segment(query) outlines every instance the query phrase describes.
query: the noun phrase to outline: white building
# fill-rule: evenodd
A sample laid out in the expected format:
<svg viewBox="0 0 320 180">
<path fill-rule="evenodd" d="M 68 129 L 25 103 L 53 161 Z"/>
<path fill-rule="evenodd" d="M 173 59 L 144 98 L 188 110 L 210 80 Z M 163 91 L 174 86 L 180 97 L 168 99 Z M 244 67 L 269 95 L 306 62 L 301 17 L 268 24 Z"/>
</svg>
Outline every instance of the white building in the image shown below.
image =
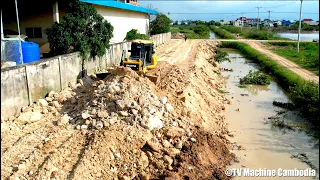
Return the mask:
<svg viewBox="0 0 320 180">
<path fill-rule="evenodd" d="M 67 2 L 64 0 L 56 0 L 34 1 L 17 0 L 18 2 L 20 28 L 21 34 L 24 34 L 28 36 L 28 40 L 39 44 L 41 53 L 49 51 L 49 45 L 47 37 L 44 30 L 48 28 L 55 22 L 59 22 L 65 14 L 65 10 L 67 6 Z M 111 42 L 112 43 L 122 42 L 126 35 L 126 33 L 132 29 L 136 29 L 143 34 L 147 34 L 149 30 L 149 17 L 158 13 L 157 11 L 150 9 L 140 7 L 136 0 L 128 0 L 121 2 L 114 0 L 96 1 L 98 0 L 79 0 L 86 3 L 92 4 L 99 14 L 103 16 L 107 21 L 111 23 L 114 28 L 113 35 Z M 2 11 L 3 25 L 5 30 L 10 30 L 18 32 L 16 14 L 14 1 L 8 1 L 5 10 L 2 6 Z"/>
</svg>

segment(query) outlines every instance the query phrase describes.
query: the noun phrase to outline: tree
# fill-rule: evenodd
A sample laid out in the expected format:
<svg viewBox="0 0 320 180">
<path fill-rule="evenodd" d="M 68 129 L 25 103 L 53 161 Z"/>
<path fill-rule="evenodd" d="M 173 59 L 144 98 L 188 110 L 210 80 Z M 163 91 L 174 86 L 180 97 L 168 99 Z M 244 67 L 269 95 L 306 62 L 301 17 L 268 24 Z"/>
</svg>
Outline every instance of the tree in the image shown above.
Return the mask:
<svg viewBox="0 0 320 180">
<path fill-rule="evenodd" d="M 126 35 L 125 40 L 129 41 L 137 39 L 141 39 L 148 40 L 150 39 L 148 35 L 144 34 L 140 34 L 137 29 L 133 29 L 129 31 L 128 31 Z"/>
<path fill-rule="evenodd" d="M 177 20 L 172 24 L 174 25 L 178 25 L 178 21 Z"/>
<path fill-rule="evenodd" d="M 156 18 L 155 20 L 151 22 L 150 27 L 150 31 L 152 35 L 157 34 L 166 33 L 170 31 L 170 23 L 172 22 L 166 15 L 162 14 L 157 14 Z"/>
<path fill-rule="evenodd" d="M 66 15 L 62 19 L 61 23 L 55 23 L 49 28 L 45 30 L 46 35 L 47 34 L 50 45 L 50 51 L 51 55 L 57 55 L 75 52 L 79 51 L 84 60 L 90 55 L 93 57 L 98 56 L 103 56 L 106 52 L 106 51 L 110 46 L 110 40 L 113 36 L 113 26 L 100 15 L 97 12 L 95 8 L 90 5 L 86 3 L 81 2 L 78 0 L 70 0 L 69 4 L 66 11 Z"/>
</svg>

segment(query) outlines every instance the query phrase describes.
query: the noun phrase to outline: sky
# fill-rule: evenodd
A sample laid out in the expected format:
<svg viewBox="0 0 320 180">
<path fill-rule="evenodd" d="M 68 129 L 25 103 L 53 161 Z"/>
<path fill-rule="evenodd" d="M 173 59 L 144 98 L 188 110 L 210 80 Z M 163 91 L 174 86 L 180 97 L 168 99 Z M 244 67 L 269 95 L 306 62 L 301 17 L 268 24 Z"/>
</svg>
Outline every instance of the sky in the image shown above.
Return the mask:
<svg viewBox="0 0 320 180">
<path fill-rule="evenodd" d="M 150 1 L 143 0 L 139 1 L 141 6 L 146 7 L 150 7 L 157 10 L 161 13 L 165 14 L 174 21 L 177 20 L 199 20 L 208 21 L 212 20 L 216 21 L 225 20 L 234 20 L 241 16 L 242 11 L 244 17 L 254 18 L 258 18 L 258 6 L 260 11 L 259 16 L 262 20 L 268 18 L 268 11 L 270 11 L 270 19 L 273 20 L 299 20 L 300 4 L 300 0 L 282 1 L 228 1 L 224 0 L 216 1 L 203 1 L 197 0 L 191 1 L 176 1 L 172 0 L 164 1 Z M 302 4 L 302 18 L 310 18 L 316 21 L 319 20 L 319 1 L 312 0 L 304 0 Z M 239 13 L 237 14 L 231 14 L 233 13 Z"/>
</svg>

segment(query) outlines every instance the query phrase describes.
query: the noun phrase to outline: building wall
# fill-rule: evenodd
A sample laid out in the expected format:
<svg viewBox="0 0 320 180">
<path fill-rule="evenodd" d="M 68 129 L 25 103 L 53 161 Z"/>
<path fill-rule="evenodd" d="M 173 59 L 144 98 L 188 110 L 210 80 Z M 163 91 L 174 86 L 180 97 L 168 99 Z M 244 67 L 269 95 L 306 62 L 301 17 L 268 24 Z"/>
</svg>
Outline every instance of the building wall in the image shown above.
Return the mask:
<svg viewBox="0 0 320 180">
<path fill-rule="evenodd" d="M 42 98 L 51 91 L 59 91 L 68 87 L 69 84 L 74 85 L 79 77 L 81 79 L 82 65 L 82 59 L 77 51 L 76 53 L 67 54 L 50 58 L 44 58 L 39 61 L 22 65 L 1 69 L 1 119 L 5 120 L 12 116 L 17 116 L 21 113 L 21 108 L 35 102 L 37 99 Z M 107 68 L 113 65 L 119 64 L 123 50 L 127 50 L 130 49 L 130 42 L 122 42 L 120 43 L 112 44 L 103 57 L 99 58 L 92 58 L 88 59 L 84 68 L 86 69 L 88 75 L 94 74 L 98 72 L 105 72 Z M 151 37 L 156 47 L 161 44 L 170 42 L 171 37 L 171 33 L 158 34 Z"/>
<path fill-rule="evenodd" d="M 112 39 L 111 38 L 111 43 L 115 43 L 123 41 L 126 35 L 126 33 L 132 29 L 136 29 L 142 34 L 148 34 L 149 24 L 149 18 L 147 14 L 143 13 L 118 9 L 107 7 L 95 5 L 94 6 L 98 13 L 104 17 L 107 21 L 111 23 L 114 28 L 114 35 Z"/>
<path fill-rule="evenodd" d="M 27 29 L 25 28 L 36 27 L 41 27 L 42 33 L 42 38 L 30 38 L 28 39 L 29 41 L 37 43 L 41 46 L 48 42 L 47 37 L 44 30 L 52 26 L 53 22 L 53 12 L 43 12 L 43 13 L 26 17 L 20 17 L 20 28 L 21 34 L 26 34 L 25 30 Z M 12 21 L 8 22 L 4 22 L 4 28 L 7 29 L 9 29 L 18 32 L 17 22 L 15 21 Z M 65 13 L 64 11 L 60 11 L 59 14 L 60 14 L 59 18 L 61 21 L 62 16 L 66 14 Z"/>
</svg>

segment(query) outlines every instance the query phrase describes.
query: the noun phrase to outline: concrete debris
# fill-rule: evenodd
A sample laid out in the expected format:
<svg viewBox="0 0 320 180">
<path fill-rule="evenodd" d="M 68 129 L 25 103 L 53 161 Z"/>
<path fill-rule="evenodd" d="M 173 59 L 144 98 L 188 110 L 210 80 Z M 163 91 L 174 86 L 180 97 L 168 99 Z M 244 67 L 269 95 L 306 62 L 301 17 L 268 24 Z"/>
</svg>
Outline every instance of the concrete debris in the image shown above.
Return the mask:
<svg viewBox="0 0 320 180">
<path fill-rule="evenodd" d="M 40 113 L 42 112 L 25 112 L 27 113 L 23 113 L 18 117 L 17 121 L 24 124 L 32 123 L 37 121 L 42 120 L 40 119 L 44 116 Z"/>
</svg>

